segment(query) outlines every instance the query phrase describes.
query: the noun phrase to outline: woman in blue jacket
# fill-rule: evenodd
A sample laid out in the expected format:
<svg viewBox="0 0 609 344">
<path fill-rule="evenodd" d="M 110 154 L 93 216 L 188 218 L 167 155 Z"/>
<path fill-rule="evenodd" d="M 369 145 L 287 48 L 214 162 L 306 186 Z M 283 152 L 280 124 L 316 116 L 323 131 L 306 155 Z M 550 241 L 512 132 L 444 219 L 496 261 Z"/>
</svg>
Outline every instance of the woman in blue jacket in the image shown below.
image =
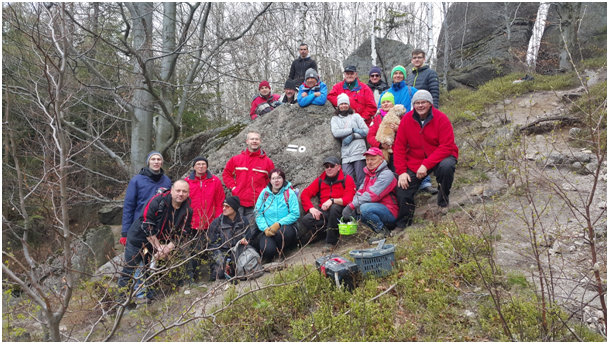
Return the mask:
<svg viewBox="0 0 609 344">
<path fill-rule="evenodd" d="M 284 249 L 294 246 L 297 238 L 296 233 L 296 223 L 300 215 L 300 211 L 298 198 L 290 183 L 285 180 L 285 173 L 280 169 L 275 168 L 270 172 L 270 183 L 260 194 L 256 203 L 256 224 L 260 232 L 258 242 L 260 252 L 262 257 L 268 260 L 272 259 L 275 255 L 283 253 Z"/>
<path fill-rule="evenodd" d="M 324 105 L 327 99 L 328 92 L 327 87 L 320 79 L 315 69 L 309 68 L 305 74 L 305 79 L 304 84 L 300 85 L 297 97 L 298 104 L 302 107 L 308 106 L 312 104 L 322 106 Z"/>
</svg>

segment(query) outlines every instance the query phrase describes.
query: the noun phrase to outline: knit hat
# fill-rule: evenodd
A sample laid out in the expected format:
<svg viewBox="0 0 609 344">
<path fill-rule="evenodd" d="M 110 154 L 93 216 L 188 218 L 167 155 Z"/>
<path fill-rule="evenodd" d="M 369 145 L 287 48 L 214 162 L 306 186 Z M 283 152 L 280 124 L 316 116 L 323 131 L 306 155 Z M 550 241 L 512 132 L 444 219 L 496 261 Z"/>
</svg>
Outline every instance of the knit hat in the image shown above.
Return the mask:
<svg viewBox="0 0 609 344">
<path fill-rule="evenodd" d="M 389 92 L 385 92 L 383 96 L 381 98 L 381 104 L 385 101 L 391 101 L 391 103 L 395 105 L 394 95 L 393 94 Z"/>
<path fill-rule="evenodd" d="M 345 103 L 349 105 L 350 105 L 350 101 L 348 95 L 344 93 L 341 93 L 337 98 L 337 106 L 341 104 Z"/>
<path fill-rule="evenodd" d="M 369 155 L 377 155 L 382 157 L 383 155 L 383 153 L 379 148 L 375 147 L 371 147 L 364 153 L 363 154 L 364 156 Z"/>
<path fill-rule="evenodd" d="M 305 75 L 305 80 L 311 78 L 319 79 L 317 78 L 319 78 L 318 74 L 316 70 L 312 68 L 310 68 L 306 70 Z"/>
<path fill-rule="evenodd" d="M 375 66 L 373 66 L 370 70 L 369 75 L 375 74 L 379 74 L 380 76 L 381 72 L 381 69 L 379 67 Z"/>
<path fill-rule="evenodd" d="M 415 93 L 412 98 L 412 104 L 413 104 L 418 100 L 425 100 L 432 104 L 433 106 L 433 98 L 430 92 L 426 90 L 419 89 Z"/>
<path fill-rule="evenodd" d="M 160 156 L 162 160 L 164 160 L 162 154 L 160 152 L 156 151 L 151 151 L 148 155 L 146 159 L 146 165 L 148 165 L 150 161 L 150 158 L 154 155 L 158 155 Z"/>
<path fill-rule="evenodd" d="M 229 205 L 234 211 L 238 211 L 241 205 L 240 206 L 240 201 L 239 197 L 235 196 L 228 196 L 230 197 L 226 197 L 223 203 Z"/>
<path fill-rule="evenodd" d="M 344 72 L 357 72 L 356 66 L 351 65 L 346 67 L 345 66 Z"/>
<path fill-rule="evenodd" d="M 209 167 L 208 161 L 205 157 L 200 156 L 196 157 L 193 161 L 192 164 L 193 168 L 197 162 L 200 161 L 205 161 L 206 165 L 208 165 Z"/>
<path fill-rule="evenodd" d="M 294 80 L 290 79 L 286 80 L 284 88 L 285 89 L 290 89 L 297 90 L 296 84 Z"/>
<path fill-rule="evenodd" d="M 258 89 L 259 90 L 264 86 L 268 87 L 269 89 L 270 87 L 270 85 L 268 81 L 264 80 L 265 81 L 260 82 Z"/>
<path fill-rule="evenodd" d="M 399 65 L 395 67 L 394 67 L 391 72 L 391 76 L 393 79 L 393 76 L 396 71 L 401 71 L 403 74 L 405 78 L 407 74 L 405 68 L 403 66 Z"/>
</svg>

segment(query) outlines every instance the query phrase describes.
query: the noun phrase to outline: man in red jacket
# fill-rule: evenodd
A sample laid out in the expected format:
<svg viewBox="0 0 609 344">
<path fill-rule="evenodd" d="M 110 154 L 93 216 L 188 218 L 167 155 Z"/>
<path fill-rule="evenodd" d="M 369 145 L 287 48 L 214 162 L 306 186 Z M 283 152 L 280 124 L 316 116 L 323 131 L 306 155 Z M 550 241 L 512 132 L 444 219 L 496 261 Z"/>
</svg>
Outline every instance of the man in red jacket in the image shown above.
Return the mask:
<svg viewBox="0 0 609 344">
<path fill-rule="evenodd" d="M 351 202 L 356 191 L 355 183 L 352 177 L 342 172 L 339 158 L 333 156 L 329 156 L 323 160 L 324 172 L 302 191 L 301 198 L 302 205 L 304 210 L 307 214 L 301 219 L 301 225 L 306 231 L 307 235 L 303 235 L 300 243 L 305 244 L 309 241 L 310 237 L 323 230 L 326 230 L 326 244 L 324 248 L 324 252 L 332 251 L 336 246 L 339 237 L 338 228 L 338 223 L 343 211 L 344 206 Z M 319 196 L 319 204 L 314 206 L 311 199 L 316 196 Z"/>
<path fill-rule="evenodd" d="M 400 123 L 393 148 L 396 173 L 399 175 L 397 193 L 399 205 L 399 210 L 396 227 L 404 227 L 410 225 L 414 216 L 415 206 L 414 197 L 422 180 L 432 171 L 435 175 L 439 186 L 439 190 L 437 203 L 442 213 L 446 213 L 449 202 L 449 196 L 458 157 L 458 148 L 455 143 L 452 124 L 446 115 L 433 107 L 433 97 L 427 90 L 419 90 L 414 95 L 412 100 L 414 109 L 405 115 Z"/>
<path fill-rule="evenodd" d="M 255 131 L 249 131 L 246 137 L 246 142 L 247 148 L 239 154 L 230 158 L 226 165 L 222 174 L 222 178 L 226 187 L 231 190 L 232 195 L 239 197 L 241 205 L 241 215 L 249 217 L 254 214 L 254 207 L 258 196 L 263 189 L 268 185 L 269 181 L 270 171 L 275 167 L 273 162 L 261 148 L 261 134 Z"/>
<path fill-rule="evenodd" d="M 370 87 L 360 81 L 358 77 L 357 71 L 355 66 L 347 66 L 344 71 L 344 80 L 334 85 L 332 89 L 327 96 L 327 100 L 331 102 L 335 108 L 337 105 L 337 97 L 342 93 L 348 94 L 351 108 L 362 117 L 369 127 L 372 123 L 372 118 L 375 114 L 377 110 L 376 103 L 374 99 L 374 95 Z"/>
</svg>

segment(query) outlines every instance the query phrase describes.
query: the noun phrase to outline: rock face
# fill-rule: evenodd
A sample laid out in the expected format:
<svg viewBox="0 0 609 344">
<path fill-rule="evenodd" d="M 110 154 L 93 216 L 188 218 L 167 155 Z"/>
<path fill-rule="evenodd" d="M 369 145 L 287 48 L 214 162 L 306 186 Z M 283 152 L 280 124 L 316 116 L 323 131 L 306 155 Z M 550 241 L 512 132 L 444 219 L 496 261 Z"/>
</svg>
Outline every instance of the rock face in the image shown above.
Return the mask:
<svg viewBox="0 0 609 344">
<path fill-rule="evenodd" d="M 103 206 L 98 212 L 98 217 L 101 224 L 106 225 L 120 225 L 122 222 L 122 218 L 123 202 L 113 202 Z"/>
<path fill-rule="evenodd" d="M 387 81 L 393 67 L 400 65 L 407 67 L 410 62 L 411 58 L 412 47 L 395 40 L 385 39 L 376 37 L 375 42 L 375 47 L 377 55 L 377 66 L 381 67 L 384 75 L 383 80 Z M 367 76 L 369 71 L 372 66 L 371 62 L 371 39 L 369 38 L 364 42 L 343 62 L 343 66 L 356 65 L 359 76 L 367 80 Z"/>
<path fill-rule="evenodd" d="M 328 102 L 323 106 L 311 106 L 301 109 L 297 104 L 281 106 L 261 118 L 257 119 L 246 127 L 234 138 L 218 149 L 212 149 L 201 153 L 208 158 L 211 172 L 220 177 L 226 163 L 230 158 L 245 149 L 245 140 L 248 130 L 254 130 L 261 133 L 262 148 L 274 162 L 275 166 L 284 170 L 288 181 L 301 190 L 314 180 L 323 171 L 322 162 L 324 157 L 331 154 L 340 157 L 340 142 L 331 135 L 330 121 L 334 113 L 334 107 Z"/>
<path fill-rule="evenodd" d="M 447 85 L 449 90 L 458 87 L 476 87 L 494 78 L 514 72 L 524 72 L 526 68 L 526 52 L 536 17 L 539 3 L 473 3 L 454 3 L 449 9 L 438 39 L 438 49 L 437 70 L 440 76 L 444 73 L 444 35 L 448 35 L 449 49 L 448 48 Z M 546 26 L 538 56 L 537 73 L 555 71 L 562 68 L 560 54 L 562 43 L 559 27 L 559 15 L 563 17 L 563 31 L 568 31 L 569 20 L 574 21 L 578 15 L 582 18 L 578 36 L 579 41 L 582 45 L 582 54 L 584 58 L 593 56 L 606 49 L 606 3 L 601 3 L 553 3 L 548 14 Z M 509 37 L 506 23 L 509 23 Z"/>
</svg>

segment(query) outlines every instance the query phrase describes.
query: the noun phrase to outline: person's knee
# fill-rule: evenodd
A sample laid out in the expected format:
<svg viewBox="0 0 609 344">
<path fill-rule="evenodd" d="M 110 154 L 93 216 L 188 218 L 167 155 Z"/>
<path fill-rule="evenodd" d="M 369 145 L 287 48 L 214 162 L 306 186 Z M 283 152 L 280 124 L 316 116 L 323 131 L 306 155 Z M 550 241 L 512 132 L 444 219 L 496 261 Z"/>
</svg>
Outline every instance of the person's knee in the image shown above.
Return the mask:
<svg viewBox="0 0 609 344">
<path fill-rule="evenodd" d="M 451 156 L 444 159 L 438 164 L 437 169 L 437 174 L 445 175 L 449 174 L 453 174 L 455 171 L 456 165 L 456 161 L 454 157 Z"/>
</svg>

